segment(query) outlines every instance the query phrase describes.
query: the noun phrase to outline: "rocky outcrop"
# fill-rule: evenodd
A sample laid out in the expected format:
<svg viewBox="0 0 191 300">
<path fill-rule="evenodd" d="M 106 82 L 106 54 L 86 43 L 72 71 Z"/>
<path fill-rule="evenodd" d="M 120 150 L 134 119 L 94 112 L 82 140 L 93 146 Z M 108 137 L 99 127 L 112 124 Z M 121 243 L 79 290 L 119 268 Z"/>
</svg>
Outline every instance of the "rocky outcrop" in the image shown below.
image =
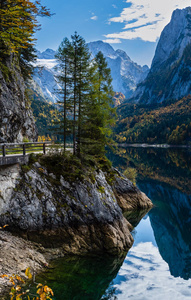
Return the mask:
<svg viewBox="0 0 191 300">
<path fill-rule="evenodd" d="M 132 101 L 149 104 L 150 103 L 158 103 L 170 99 L 180 99 L 191 94 L 191 87 L 190 83 L 191 79 L 191 65 L 190 61 L 191 43 L 191 6 L 181 10 L 179 9 L 174 11 L 170 22 L 164 29 L 159 40 L 149 73 L 145 80 L 140 84 L 133 95 Z"/>
<path fill-rule="evenodd" d="M 52 173 L 48 173 L 47 169 L 36 162 L 28 172 L 22 172 L 18 166 L 14 166 L 9 169 L 1 170 L 0 177 L 1 184 L 0 213 L 0 224 L 9 224 L 9 229 L 15 231 L 15 229 L 21 231 L 30 238 L 41 241 L 44 246 L 62 247 L 64 253 L 70 253 L 103 252 L 108 252 L 112 254 L 116 254 L 131 247 L 133 239 L 130 233 L 132 227 L 123 216 L 120 207 L 127 209 L 143 208 L 152 206 L 151 201 L 136 188 L 133 185 L 130 181 L 116 173 L 113 190 L 106 180 L 106 176 L 101 170 L 94 173 L 92 180 L 88 179 L 82 182 L 76 181 L 71 183 L 65 180 L 61 175 L 59 179 Z M 129 202 L 133 202 L 132 206 Z"/>
<path fill-rule="evenodd" d="M 36 140 L 37 136 L 36 129 L 29 101 L 26 99 L 25 90 L 25 86 L 23 78 L 19 67 L 15 57 L 11 56 L 4 60 L 4 62 L 0 64 L 0 143 L 5 142 L 22 142 L 24 137 L 32 141 Z"/>
<path fill-rule="evenodd" d="M 116 176 L 114 186 L 113 186 L 118 204 L 122 209 L 124 211 L 135 211 L 144 210 L 149 208 L 152 207 L 152 203 L 150 199 L 142 192 L 135 186 L 132 183 L 132 182 L 123 177 L 122 178 L 120 173 L 117 173 L 121 176 L 120 177 Z"/>
</svg>

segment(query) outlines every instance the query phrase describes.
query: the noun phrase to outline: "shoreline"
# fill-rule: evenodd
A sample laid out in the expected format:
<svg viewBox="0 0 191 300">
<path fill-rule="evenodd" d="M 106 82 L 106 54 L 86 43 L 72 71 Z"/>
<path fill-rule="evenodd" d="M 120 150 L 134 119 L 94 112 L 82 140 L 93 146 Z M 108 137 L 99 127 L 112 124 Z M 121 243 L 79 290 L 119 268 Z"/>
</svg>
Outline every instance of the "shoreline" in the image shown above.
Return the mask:
<svg viewBox="0 0 191 300">
<path fill-rule="evenodd" d="M 143 143 L 137 144 L 139 143 L 129 144 L 123 143 L 121 144 L 117 144 L 119 148 L 120 147 L 124 147 L 122 148 L 127 147 L 127 148 L 129 147 L 150 148 L 148 147 L 155 148 L 191 148 L 191 145 L 177 145 L 161 144 L 149 144 Z"/>
</svg>

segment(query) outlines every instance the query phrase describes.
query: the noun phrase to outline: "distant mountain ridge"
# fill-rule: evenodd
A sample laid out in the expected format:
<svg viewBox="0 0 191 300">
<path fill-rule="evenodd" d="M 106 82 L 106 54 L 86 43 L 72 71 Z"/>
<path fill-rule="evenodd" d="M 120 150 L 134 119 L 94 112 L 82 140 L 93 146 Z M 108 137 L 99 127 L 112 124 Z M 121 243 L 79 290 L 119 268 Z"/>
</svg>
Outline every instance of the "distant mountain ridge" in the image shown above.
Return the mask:
<svg viewBox="0 0 191 300">
<path fill-rule="evenodd" d="M 56 51 L 53 50 L 49 48 L 44 51 L 43 52 L 37 51 L 37 55 L 38 59 L 55 59 L 55 57 Z"/>
<path fill-rule="evenodd" d="M 107 43 L 100 41 L 92 42 L 88 44 L 91 53 L 93 58 L 100 50 L 104 55 L 108 63 L 109 68 L 111 69 L 111 73 L 113 80 L 112 84 L 115 92 L 123 93 L 126 98 L 131 97 L 138 83 L 145 79 L 147 75 L 149 70 L 148 66 L 140 66 L 131 60 L 125 51 L 119 49 L 115 51 L 112 46 Z M 37 57 L 38 57 L 32 83 L 31 84 L 33 89 L 38 91 L 42 97 L 44 94 L 44 98 L 53 102 L 54 103 L 59 99 L 55 92 L 59 87 L 59 86 L 55 79 L 56 72 L 54 68 L 56 66 L 57 62 L 55 58 L 56 51 L 51 49 L 47 49 L 43 52 L 37 51 Z"/>
<path fill-rule="evenodd" d="M 161 34 L 152 63 L 151 68 L 145 80 L 139 84 L 131 100 L 135 102 L 148 104 L 151 103 L 159 103 L 169 99 L 180 99 L 185 96 L 188 96 L 191 92 L 191 6 L 181 10 L 179 9 L 174 11 L 170 22 L 164 29 Z"/>
</svg>

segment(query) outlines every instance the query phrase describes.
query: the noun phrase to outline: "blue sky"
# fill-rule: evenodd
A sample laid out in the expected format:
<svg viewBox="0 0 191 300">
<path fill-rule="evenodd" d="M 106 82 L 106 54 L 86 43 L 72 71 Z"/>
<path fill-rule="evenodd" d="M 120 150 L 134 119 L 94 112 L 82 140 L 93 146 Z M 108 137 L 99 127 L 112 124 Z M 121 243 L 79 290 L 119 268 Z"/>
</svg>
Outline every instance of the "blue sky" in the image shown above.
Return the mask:
<svg viewBox="0 0 191 300">
<path fill-rule="evenodd" d="M 50 8 L 52 13 L 56 13 L 50 18 L 41 18 L 42 29 L 36 34 L 37 42 L 37 49 L 43 51 L 48 48 L 57 49 L 64 37 L 69 37 L 76 31 L 88 42 L 100 40 L 110 43 L 115 49 L 121 49 L 125 50 L 132 60 L 142 65 L 146 64 L 150 65 L 156 46 L 157 41 L 163 28 L 170 20 L 173 10 L 177 8 L 183 8 L 191 5 L 191 0 L 114 0 L 42 0 L 42 4 Z"/>
</svg>

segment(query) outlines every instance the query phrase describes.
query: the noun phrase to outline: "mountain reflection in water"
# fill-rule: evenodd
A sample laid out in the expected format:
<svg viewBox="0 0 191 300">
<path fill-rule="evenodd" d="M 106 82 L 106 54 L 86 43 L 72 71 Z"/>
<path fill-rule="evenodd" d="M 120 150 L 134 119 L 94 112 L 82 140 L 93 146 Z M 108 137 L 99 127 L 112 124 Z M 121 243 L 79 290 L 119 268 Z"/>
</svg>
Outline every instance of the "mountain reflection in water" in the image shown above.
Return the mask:
<svg viewBox="0 0 191 300">
<path fill-rule="evenodd" d="M 176 277 L 181 277 L 185 279 L 191 278 L 191 194 L 190 196 L 183 193 L 162 183 L 154 182 L 144 182 L 139 184 L 141 189 L 151 198 L 156 207 L 149 212 L 150 221 L 161 256 L 168 264 L 172 275 Z"/>
</svg>

